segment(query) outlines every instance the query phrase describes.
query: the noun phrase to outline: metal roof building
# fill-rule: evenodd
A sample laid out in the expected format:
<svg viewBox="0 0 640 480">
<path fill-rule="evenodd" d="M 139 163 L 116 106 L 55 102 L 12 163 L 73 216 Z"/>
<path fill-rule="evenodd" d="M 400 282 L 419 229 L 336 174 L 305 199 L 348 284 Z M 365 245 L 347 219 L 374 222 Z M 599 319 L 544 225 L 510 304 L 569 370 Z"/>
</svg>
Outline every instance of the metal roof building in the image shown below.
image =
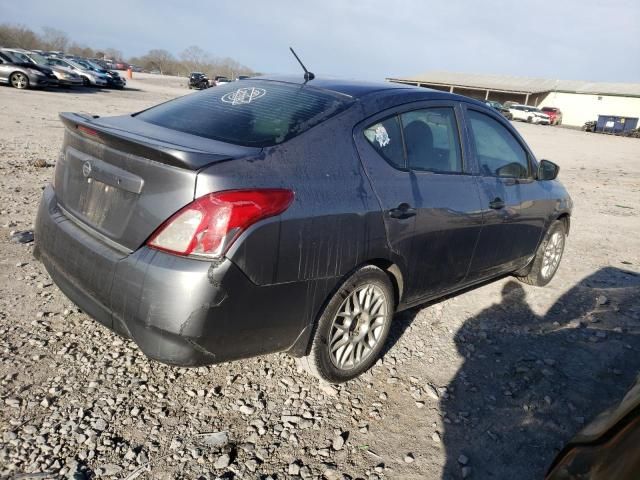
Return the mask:
<svg viewBox="0 0 640 480">
<path fill-rule="evenodd" d="M 474 74 L 433 71 L 406 78 L 387 78 L 388 81 L 448 91 L 483 100 L 510 101 L 537 106 L 553 106 L 563 110 L 565 124 L 581 125 L 588 120 L 595 120 L 599 114 L 614 115 L 640 116 L 640 83 L 615 83 L 562 80 L 509 76 Z"/>
</svg>

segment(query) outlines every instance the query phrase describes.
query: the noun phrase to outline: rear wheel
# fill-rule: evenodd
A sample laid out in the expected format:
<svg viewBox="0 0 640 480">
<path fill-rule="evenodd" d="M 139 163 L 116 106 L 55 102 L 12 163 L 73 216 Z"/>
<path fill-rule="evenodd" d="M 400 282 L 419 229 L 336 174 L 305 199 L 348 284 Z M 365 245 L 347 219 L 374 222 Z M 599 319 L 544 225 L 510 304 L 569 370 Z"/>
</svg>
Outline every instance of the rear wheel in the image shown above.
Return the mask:
<svg viewBox="0 0 640 480">
<path fill-rule="evenodd" d="M 528 123 L 532 123 L 533 121 L 533 117 L 529 116 L 528 118 L 527 116 L 527 121 Z"/>
<path fill-rule="evenodd" d="M 86 88 L 87 87 L 91 85 L 90 82 L 87 77 L 82 77 L 83 84 Z"/>
<path fill-rule="evenodd" d="M 522 271 L 516 272 L 516 276 L 525 283 L 537 286 L 544 286 L 549 283 L 557 271 L 563 254 L 566 237 L 565 223 L 561 220 L 556 220 L 549 229 L 539 247 L 533 260 L 529 266 Z"/>
<path fill-rule="evenodd" d="M 340 383 L 353 379 L 371 367 L 377 359 L 387 337 L 395 307 L 393 288 L 388 276 L 376 266 L 365 266 L 350 276 L 332 297 L 326 306 L 317 324 L 313 335 L 311 349 L 306 357 L 298 359 L 298 363 L 311 374 L 329 383 Z"/>
<path fill-rule="evenodd" d="M 29 81 L 28 77 L 24 74 L 20 72 L 14 72 L 10 77 L 10 82 L 12 86 L 18 89 L 25 89 L 29 87 Z"/>
</svg>

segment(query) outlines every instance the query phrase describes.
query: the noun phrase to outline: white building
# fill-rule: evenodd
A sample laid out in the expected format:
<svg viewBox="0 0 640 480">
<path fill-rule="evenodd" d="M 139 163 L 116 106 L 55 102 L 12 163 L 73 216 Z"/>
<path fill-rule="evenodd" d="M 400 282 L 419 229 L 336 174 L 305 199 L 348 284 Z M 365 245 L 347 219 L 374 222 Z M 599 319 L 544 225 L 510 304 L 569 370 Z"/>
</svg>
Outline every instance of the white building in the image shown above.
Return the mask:
<svg viewBox="0 0 640 480">
<path fill-rule="evenodd" d="M 610 115 L 640 118 L 640 83 L 604 83 L 564 80 L 556 80 L 490 75 L 463 74 L 434 71 L 408 78 L 387 78 L 387 81 L 413 85 L 447 91 L 482 100 L 493 100 L 501 102 L 511 101 L 541 107 L 545 106 L 559 108 L 563 114 L 563 124 L 581 126 L 587 121 L 597 120 L 598 115 Z"/>
</svg>

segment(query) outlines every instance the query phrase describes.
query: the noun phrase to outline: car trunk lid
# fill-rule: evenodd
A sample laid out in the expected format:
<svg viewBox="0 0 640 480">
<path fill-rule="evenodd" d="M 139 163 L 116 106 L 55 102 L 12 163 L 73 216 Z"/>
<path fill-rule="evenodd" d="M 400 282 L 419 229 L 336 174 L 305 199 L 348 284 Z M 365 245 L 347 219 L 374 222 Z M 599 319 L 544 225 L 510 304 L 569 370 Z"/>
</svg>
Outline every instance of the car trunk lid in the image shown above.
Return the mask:
<svg viewBox="0 0 640 480">
<path fill-rule="evenodd" d="M 99 119 L 71 113 L 64 113 L 59 116 L 65 125 L 63 148 L 56 166 L 54 185 L 58 204 L 71 220 L 116 248 L 129 251 L 137 250 L 168 217 L 193 200 L 198 170 L 214 163 L 258 153 L 260 149 L 241 147 L 190 135 L 143 122 L 130 116 Z"/>
</svg>

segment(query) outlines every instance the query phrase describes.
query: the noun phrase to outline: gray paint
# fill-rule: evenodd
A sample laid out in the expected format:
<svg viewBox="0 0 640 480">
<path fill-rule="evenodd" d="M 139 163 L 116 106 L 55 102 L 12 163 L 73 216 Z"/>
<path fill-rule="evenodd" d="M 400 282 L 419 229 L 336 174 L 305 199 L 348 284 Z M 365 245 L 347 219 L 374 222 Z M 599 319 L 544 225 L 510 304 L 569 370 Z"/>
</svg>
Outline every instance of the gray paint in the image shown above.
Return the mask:
<svg viewBox="0 0 640 480">
<path fill-rule="evenodd" d="M 403 309 L 527 265 L 550 221 L 571 211 L 571 200 L 559 181 L 517 181 L 481 176 L 469 143 L 471 134 L 466 127 L 466 108 L 476 108 L 498 120 L 524 143 L 509 123 L 483 104 L 448 93 L 425 90 L 324 82 L 323 86 L 356 97 L 355 106 L 283 144 L 261 150 L 236 147 L 167 132 L 128 117 L 94 120 L 66 114 L 65 154 L 55 170 L 55 189 L 46 187 L 36 221 L 37 251 L 55 282 L 73 301 L 103 324 L 135 340 L 149 357 L 173 364 L 192 365 L 212 363 L 277 351 L 305 354 L 314 323 L 332 293 L 356 267 L 371 262 L 389 270 L 399 287 L 398 309 Z M 171 215 L 197 197 L 220 190 L 263 187 L 293 189 L 294 203 L 281 215 L 255 224 L 238 238 L 222 260 L 213 261 L 175 256 L 144 247 L 145 240 Z M 466 167 L 462 176 L 396 170 L 378 156 L 362 138 L 362 128 L 389 114 L 432 105 L 450 105 L 456 109 Z M 389 211 L 406 202 L 416 209 L 415 217 L 391 218 Z M 506 207 L 497 212 L 488 206 L 496 195 L 503 195 Z M 77 132 L 78 123 L 97 129 L 97 138 Z M 82 166 L 88 159 L 95 167 L 95 179 L 83 175 Z M 532 170 L 538 165 L 531 153 Z"/>
</svg>

